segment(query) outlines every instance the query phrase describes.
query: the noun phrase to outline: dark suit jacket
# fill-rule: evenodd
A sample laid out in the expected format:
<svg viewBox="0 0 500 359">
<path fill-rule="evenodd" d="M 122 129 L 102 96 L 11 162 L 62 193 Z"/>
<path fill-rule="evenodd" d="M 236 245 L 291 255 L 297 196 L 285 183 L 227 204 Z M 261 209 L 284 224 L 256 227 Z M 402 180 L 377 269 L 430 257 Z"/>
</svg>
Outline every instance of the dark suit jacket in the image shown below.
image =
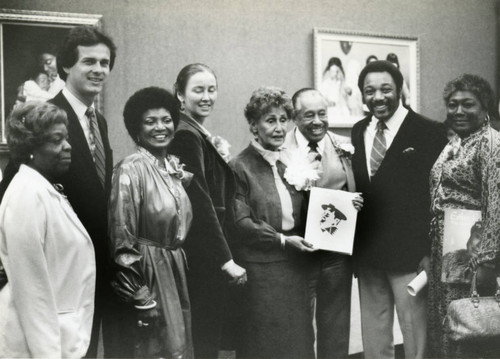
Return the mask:
<svg viewBox="0 0 500 359">
<path fill-rule="evenodd" d="M 181 162 L 186 165 L 186 170 L 194 174 L 193 180 L 186 190 L 193 206 L 193 222 L 185 243 L 183 247 L 187 255 L 190 267 L 209 264 L 220 266 L 233 258 L 227 242 L 227 234 L 226 224 L 232 221 L 232 209 L 234 198 L 234 176 L 231 169 L 220 155 L 204 133 L 188 122 L 191 120 L 181 113 L 180 120 L 173 139 L 168 147 L 168 152 L 179 157 Z"/>
<path fill-rule="evenodd" d="M 283 233 L 282 226 L 282 212 L 280 199 L 276 187 L 273 172 L 270 165 L 251 144 L 230 162 L 236 176 L 235 227 L 236 227 L 235 246 L 235 256 L 249 262 L 273 262 L 287 260 L 287 255 L 281 247 L 280 233 Z M 304 235 L 306 214 L 306 205 L 303 192 L 298 192 L 284 180 L 283 181 L 291 196 L 295 226 L 288 234 Z M 285 166 L 278 161 L 278 173 L 283 177 Z"/>
<path fill-rule="evenodd" d="M 365 201 L 363 209 L 359 212 L 354 247 L 354 258 L 358 266 L 367 266 L 385 270 L 402 271 L 416 271 L 420 260 L 429 253 L 430 245 L 429 233 L 430 209 L 429 178 L 430 169 L 447 141 L 444 126 L 440 123 L 432 121 L 410 110 L 409 111 L 385 156 L 378 170 L 371 180 L 367 168 L 364 141 L 364 133 L 370 121 L 370 116 L 356 123 L 352 130 L 352 142 L 355 148 L 353 159 L 353 167 L 357 190 L 363 193 Z"/>
<path fill-rule="evenodd" d="M 104 270 L 105 266 L 109 259 L 109 254 L 107 248 L 107 202 L 110 189 L 113 164 L 112 152 L 109 142 L 107 124 L 103 116 L 96 111 L 97 120 L 106 156 L 106 182 L 105 189 L 101 186 L 86 138 L 76 114 L 64 95 L 61 92 L 49 101 L 66 111 L 68 119 L 68 127 L 69 141 L 72 147 L 72 158 L 69 171 L 61 177 L 60 182 L 64 187 L 65 194 L 82 223 L 89 233 L 94 245 L 98 269 Z"/>
</svg>

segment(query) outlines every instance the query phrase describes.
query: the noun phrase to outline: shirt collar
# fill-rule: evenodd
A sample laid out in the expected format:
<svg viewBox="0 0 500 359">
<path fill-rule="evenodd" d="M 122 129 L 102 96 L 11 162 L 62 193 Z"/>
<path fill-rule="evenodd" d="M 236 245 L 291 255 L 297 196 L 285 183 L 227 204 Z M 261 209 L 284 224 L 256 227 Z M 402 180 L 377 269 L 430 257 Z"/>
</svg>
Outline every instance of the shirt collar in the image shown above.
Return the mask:
<svg viewBox="0 0 500 359">
<path fill-rule="evenodd" d="M 392 133 L 397 133 L 409 111 L 403 106 L 401 101 L 400 99 L 399 104 L 399 105 L 393 116 L 386 121 L 385 122 L 385 126 L 386 124 L 388 130 Z M 375 127 L 376 127 L 376 123 L 380 120 L 374 116 L 372 116 L 371 124 Z"/>
<path fill-rule="evenodd" d="M 305 138 L 305 137 L 297 127 L 295 129 L 295 137 L 297 141 L 298 146 L 301 150 L 305 150 L 309 151 L 309 149 L 310 149 L 308 145 L 310 141 Z M 325 144 L 326 140 L 325 139 L 327 135 L 328 137 L 328 133 L 317 143 L 318 145 L 318 152 L 321 154 L 325 153 L 324 152 Z"/>
<path fill-rule="evenodd" d="M 277 150 L 275 151 L 271 151 L 266 149 L 262 147 L 262 145 L 255 140 L 251 140 L 251 144 L 258 153 L 262 155 L 262 156 L 266 161 L 272 165 L 275 165 L 277 160 L 281 159 L 281 150 L 285 148 L 281 147 Z"/>
<path fill-rule="evenodd" d="M 187 114 L 184 112 L 180 112 L 184 115 L 183 120 L 184 121 L 201 132 L 203 134 L 208 137 L 211 137 L 211 135 L 209 131 L 202 125 L 195 120 Z"/>
<path fill-rule="evenodd" d="M 95 111 L 94 104 L 93 102 L 90 106 L 87 106 L 82 102 L 66 87 L 64 87 L 62 91 L 63 94 L 66 98 L 76 114 L 78 118 L 83 118 L 88 108 L 88 107 L 92 107 Z"/>
</svg>

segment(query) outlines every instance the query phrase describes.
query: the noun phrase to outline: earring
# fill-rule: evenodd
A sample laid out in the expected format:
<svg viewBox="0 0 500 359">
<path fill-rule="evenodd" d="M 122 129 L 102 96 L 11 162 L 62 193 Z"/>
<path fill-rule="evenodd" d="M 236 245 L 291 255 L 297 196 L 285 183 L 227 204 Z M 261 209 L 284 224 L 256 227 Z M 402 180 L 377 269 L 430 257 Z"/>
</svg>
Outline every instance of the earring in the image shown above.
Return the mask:
<svg viewBox="0 0 500 359">
<path fill-rule="evenodd" d="M 30 161 L 32 161 L 34 157 L 33 154 L 30 154 L 29 157 Z"/>
<path fill-rule="evenodd" d="M 184 111 L 185 109 L 185 102 L 186 101 L 182 100 L 180 106 L 180 111 Z"/>
</svg>

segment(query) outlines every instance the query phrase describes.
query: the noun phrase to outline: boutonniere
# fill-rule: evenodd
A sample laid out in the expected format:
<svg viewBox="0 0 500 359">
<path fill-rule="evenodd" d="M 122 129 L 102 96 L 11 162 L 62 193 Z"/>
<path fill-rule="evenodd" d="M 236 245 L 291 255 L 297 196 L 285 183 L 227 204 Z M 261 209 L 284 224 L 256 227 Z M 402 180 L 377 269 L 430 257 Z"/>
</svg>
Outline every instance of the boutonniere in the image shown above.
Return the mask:
<svg viewBox="0 0 500 359">
<path fill-rule="evenodd" d="M 228 163 L 231 158 L 231 157 L 229 149 L 231 146 L 228 141 L 223 138 L 219 136 L 209 136 L 208 138 L 209 140 L 216 149 L 223 159 Z"/>
<path fill-rule="evenodd" d="M 171 174 L 178 178 L 182 183 L 187 184 L 191 181 L 193 175 L 191 172 L 184 170 L 185 164 L 181 163 L 178 157 L 171 155 L 169 155 L 168 160 L 169 165 L 172 167 L 173 171 Z"/>
<path fill-rule="evenodd" d="M 409 147 L 402 151 L 403 156 L 404 155 L 408 155 L 412 154 L 416 152 L 415 148 L 411 147 Z"/>
<path fill-rule="evenodd" d="M 284 178 L 290 185 L 294 186 L 297 191 L 309 191 L 316 180 L 320 179 L 321 168 L 320 170 L 321 162 L 316 160 L 315 156 L 311 156 L 307 153 L 304 153 L 300 151 L 295 151 L 291 152 L 285 151 L 286 155 L 282 156 L 282 161 L 287 167 L 284 173 Z"/>
<path fill-rule="evenodd" d="M 355 151 L 355 149 L 353 145 L 349 143 L 339 143 L 341 144 L 337 144 L 335 147 L 337 153 L 340 157 L 344 157 L 350 159 L 354 153 Z"/>
</svg>

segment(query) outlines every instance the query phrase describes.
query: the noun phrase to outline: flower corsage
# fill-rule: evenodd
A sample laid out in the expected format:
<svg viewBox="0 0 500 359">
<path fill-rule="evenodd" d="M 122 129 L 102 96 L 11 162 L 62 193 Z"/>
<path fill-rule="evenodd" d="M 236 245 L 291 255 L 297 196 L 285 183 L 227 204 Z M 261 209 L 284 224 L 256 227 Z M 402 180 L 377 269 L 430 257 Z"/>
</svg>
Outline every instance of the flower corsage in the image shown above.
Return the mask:
<svg viewBox="0 0 500 359">
<path fill-rule="evenodd" d="M 219 136 L 209 136 L 208 138 L 209 140 L 216 149 L 223 159 L 228 163 L 231 158 L 231 157 L 229 149 L 231 146 L 228 141 L 223 138 Z"/>
<path fill-rule="evenodd" d="M 309 191 L 314 184 L 320 177 L 321 170 L 320 167 L 320 162 L 316 160 L 316 156 L 312 156 L 307 153 L 299 151 L 292 152 L 288 152 L 283 161 L 287 167 L 284 173 L 284 178 L 290 185 L 294 186 L 297 191 Z"/>
</svg>

